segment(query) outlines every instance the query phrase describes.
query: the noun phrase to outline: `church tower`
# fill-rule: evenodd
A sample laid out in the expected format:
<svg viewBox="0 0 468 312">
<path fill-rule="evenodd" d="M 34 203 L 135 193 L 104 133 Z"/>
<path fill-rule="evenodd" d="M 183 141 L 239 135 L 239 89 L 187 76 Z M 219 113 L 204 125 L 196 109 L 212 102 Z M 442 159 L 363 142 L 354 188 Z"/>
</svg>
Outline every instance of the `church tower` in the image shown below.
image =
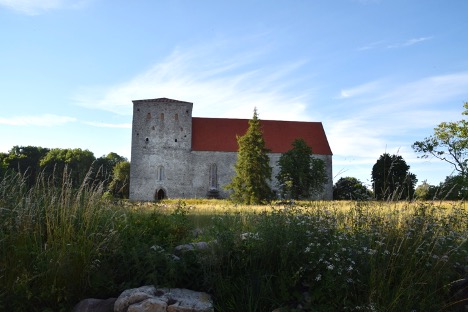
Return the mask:
<svg viewBox="0 0 468 312">
<path fill-rule="evenodd" d="M 192 136 L 192 113 L 193 103 L 163 98 L 140 100 L 133 101 L 132 143 L 131 152 L 130 193 L 130 200 L 134 199 L 152 201 L 156 199 L 184 197 L 192 188 L 192 173 L 190 169 Z"/>
</svg>

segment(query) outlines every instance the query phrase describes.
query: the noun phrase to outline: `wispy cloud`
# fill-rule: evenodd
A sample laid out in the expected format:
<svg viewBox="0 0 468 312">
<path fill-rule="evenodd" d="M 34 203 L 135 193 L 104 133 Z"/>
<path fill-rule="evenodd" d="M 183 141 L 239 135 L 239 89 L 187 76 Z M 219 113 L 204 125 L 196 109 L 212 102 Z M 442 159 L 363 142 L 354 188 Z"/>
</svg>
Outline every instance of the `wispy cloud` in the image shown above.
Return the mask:
<svg viewBox="0 0 468 312">
<path fill-rule="evenodd" d="M 85 5 L 90 0 L 0 0 L 0 5 L 14 10 L 23 14 L 30 15 L 38 15 L 48 11 L 66 8 L 79 8 Z"/>
<path fill-rule="evenodd" d="M 169 56 L 133 78 L 120 84 L 103 89 L 83 88 L 79 91 L 75 98 L 76 103 L 82 106 L 109 111 L 119 114 L 128 115 L 132 113 L 132 100 L 161 97 L 165 97 L 194 102 L 194 116 L 244 118 L 251 118 L 253 110 L 256 106 L 262 119 L 279 119 L 304 120 L 308 119 L 306 108 L 311 90 L 305 90 L 300 93 L 294 93 L 290 90 L 295 83 L 300 82 L 295 74 L 306 62 L 301 60 L 272 67 L 254 66 L 267 52 L 261 48 L 247 51 L 223 53 L 232 48 L 231 43 L 221 41 L 201 46 L 193 46 L 189 49 L 177 49 Z"/>
<path fill-rule="evenodd" d="M 84 122 L 85 124 L 90 125 L 95 127 L 106 128 L 120 128 L 131 129 L 132 125 L 133 124 L 128 123 L 114 124 L 107 123 L 93 122 Z"/>
<path fill-rule="evenodd" d="M 373 81 L 361 85 L 349 88 L 343 89 L 341 90 L 339 95 L 335 98 L 340 99 L 346 99 L 362 95 L 367 94 L 379 88 L 381 84 L 381 82 L 377 81 Z"/>
<path fill-rule="evenodd" d="M 334 99 L 339 99 L 341 107 L 347 106 L 346 114 L 341 114 L 331 117 L 325 117 L 324 123 L 331 146 L 335 156 L 347 158 L 353 158 L 355 163 L 364 162 L 375 163 L 376 158 L 386 150 L 393 153 L 398 149 L 405 159 L 416 159 L 410 146 L 413 142 L 431 134 L 431 129 L 443 121 L 457 120 L 461 118 L 462 100 L 468 98 L 468 71 L 444 75 L 427 77 L 412 81 L 402 83 L 388 80 L 373 81 L 340 91 L 340 95 Z M 447 108 L 447 104 L 453 104 L 453 100 L 461 103 L 459 108 Z"/>
<path fill-rule="evenodd" d="M 8 125 L 13 126 L 32 126 L 49 127 L 62 125 L 68 123 L 74 122 L 78 119 L 72 117 L 55 115 L 51 114 L 46 114 L 38 116 L 17 116 L 9 118 L 0 117 L 0 124 Z"/>
<path fill-rule="evenodd" d="M 357 48 L 358 51 L 364 51 L 378 49 L 395 49 L 407 47 L 422 43 L 433 39 L 432 35 L 429 37 L 421 37 L 408 39 L 404 41 L 389 43 L 389 41 L 385 40 L 381 40 L 369 43 Z"/>
<path fill-rule="evenodd" d="M 418 44 L 429 40 L 433 39 L 433 37 L 418 37 L 420 38 L 415 38 L 409 39 L 403 42 L 397 43 L 392 44 L 387 46 L 387 48 L 399 48 L 406 47 Z"/>
</svg>

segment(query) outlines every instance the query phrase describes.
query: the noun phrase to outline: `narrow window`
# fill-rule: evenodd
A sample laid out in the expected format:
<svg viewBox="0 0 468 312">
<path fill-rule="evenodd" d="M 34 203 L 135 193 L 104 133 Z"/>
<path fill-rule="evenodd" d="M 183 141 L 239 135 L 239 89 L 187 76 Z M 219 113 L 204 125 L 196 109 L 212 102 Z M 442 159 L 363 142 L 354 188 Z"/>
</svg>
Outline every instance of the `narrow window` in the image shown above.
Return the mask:
<svg viewBox="0 0 468 312">
<path fill-rule="evenodd" d="M 147 117 L 146 117 L 149 121 L 151 118 L 151 113 L 147 113 Z"/>
<path fill-rule="evenodd" d="M 163 121 L 164 121 L 164 113 L 161 113 L 160 116 L 160 120 Z"/>
<path fill-rule="evenodd" d="M 164 167 L 162 166 L 158 166 L 157 171 L 157 180 L 159 181 L 163 181 L 165 177 L 164 171 Z"/>
<path fill-rule="evenodd" d="M 210 167 L 210 189 L 216 190 L 218 187 L 217 167 L 217 165 L 215 164 L 211 164 Z"/>
<path fill-rule="evenodd" d="M 178 113 L 176 113 L 174 117 L 176 122 L 177 120 L 178 122 Z"/>
</svg>

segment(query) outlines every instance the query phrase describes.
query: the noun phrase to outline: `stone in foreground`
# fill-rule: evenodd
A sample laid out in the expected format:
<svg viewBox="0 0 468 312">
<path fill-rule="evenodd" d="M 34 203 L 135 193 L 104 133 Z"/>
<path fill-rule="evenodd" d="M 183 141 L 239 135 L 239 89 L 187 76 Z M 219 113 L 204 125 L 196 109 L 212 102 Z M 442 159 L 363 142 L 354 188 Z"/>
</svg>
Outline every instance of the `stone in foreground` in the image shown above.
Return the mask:
<svg viewBox="0 0 468 312">
<path fill-rule="evenodd" d="M 122 293 L 116 301 L 114 307 L 114 312 L 214 312 L 211 296 L 206 293 L 193 291 L 186 289 L 173 289 L 165 288 L 157 289 L 152 286 L 143 286 L 138 288 L 126 290 Z"/>
</svg>

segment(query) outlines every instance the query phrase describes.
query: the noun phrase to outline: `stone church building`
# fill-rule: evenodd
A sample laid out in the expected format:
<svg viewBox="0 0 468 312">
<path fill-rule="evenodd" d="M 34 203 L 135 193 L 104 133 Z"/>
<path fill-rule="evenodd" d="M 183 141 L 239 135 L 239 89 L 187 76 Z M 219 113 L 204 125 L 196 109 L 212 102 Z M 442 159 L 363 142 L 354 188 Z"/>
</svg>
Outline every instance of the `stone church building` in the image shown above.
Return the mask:
<svg viewBox="0 0 468 312">
<path fill-rule="evenodd" d="M 235 174 L 234 166 L 236 162 L 238 147 L 236 137 L 244 135 L 248 128 L 248 119 L 204 118 L 192 117 L 193 103 L 163 98 L 139 100 L 133 101 L 133 113 L 130 180 L 130 200 L 141 201 L 151 201 L 166 198 L 201 198 L 212 197 L 227 198 L 230 194 L 224 188 Z M 319 199 L 332 199 L 332 153 L 321 122 L 305 122 L 260 120 L 266 145 L 269 150 L 270 165 L 273 169 L 271 186 L 275 190 L 279 189 L 275 178 L 279 171 L 277 163 L 281 155 L 292 148 L 292 142 L 301 137 L 312 149 L 314 156 L 325 161 L 328 181 Z"/>
</svg>

